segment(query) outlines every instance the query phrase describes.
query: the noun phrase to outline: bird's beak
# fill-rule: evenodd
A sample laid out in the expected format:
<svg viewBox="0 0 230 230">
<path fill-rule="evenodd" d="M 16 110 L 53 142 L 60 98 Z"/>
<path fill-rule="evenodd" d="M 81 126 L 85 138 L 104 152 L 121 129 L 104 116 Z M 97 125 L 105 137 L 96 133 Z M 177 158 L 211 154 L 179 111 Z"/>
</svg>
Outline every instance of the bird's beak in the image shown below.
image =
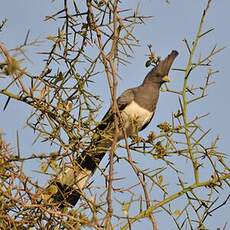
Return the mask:
<svg viewBox="0 0 230 230">
<path fill-rule="evenodd" d="M 170 82 L 171 81 L 168 75 L 166 75 L 161 79 L 165 82 Z"/>
</svg>

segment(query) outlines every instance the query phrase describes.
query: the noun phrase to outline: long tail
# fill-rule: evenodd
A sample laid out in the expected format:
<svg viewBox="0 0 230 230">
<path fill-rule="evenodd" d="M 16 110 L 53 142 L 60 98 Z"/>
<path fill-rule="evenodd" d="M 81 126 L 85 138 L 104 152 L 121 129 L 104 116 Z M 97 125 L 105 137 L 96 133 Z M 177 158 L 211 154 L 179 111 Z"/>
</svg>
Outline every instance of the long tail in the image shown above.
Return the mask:
<svg viewBox="0 0 230 230">
<path fill-rule="evenodd" d="M 61 173 L 56 180 L 51 182 L 51 184 L 56 186 L 57 192 L 52 195 L 53 201 L 58 203 L 59 208 L 63 208 L 70 205 L 75 206 L 83 192 L 83 190 L 88 180 L 97 168 L 100 162 L 104 156 L 111 145 L 112 141 L 111 138 L 100 138 L 95 143 L 95 139 L 91 144 L 76 160 L 73 165 L 65 169 L 65 171 Z"/>
</svg>

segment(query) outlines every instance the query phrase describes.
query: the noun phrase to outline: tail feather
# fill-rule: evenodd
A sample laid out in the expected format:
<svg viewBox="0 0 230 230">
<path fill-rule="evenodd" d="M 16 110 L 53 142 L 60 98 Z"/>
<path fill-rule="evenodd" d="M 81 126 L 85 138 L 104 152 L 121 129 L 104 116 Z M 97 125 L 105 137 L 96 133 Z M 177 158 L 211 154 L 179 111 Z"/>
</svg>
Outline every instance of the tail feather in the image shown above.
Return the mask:
<svg viewBox="0 0 230 230">
<path fill-rule="evenodd" d="M 52 197 L 54 202 L 58 202 L 59 208 L 63 208 L 68 205 L 75 206 L 79 199 L 89 179 L 96 169 L 109 148 L 111 144 L 111 140 L 105 139 L 97 142 L 97 144 L 91 145 L 86 149 L 76 161 L 75 166 L 67 168 L 64 172 L 60 174 L 53 184 L 57 187 L 57 191 Z"/>
<path fill-rule="evenodd" d="M 53 197 L 54 201 L 59 203 L 59 207 L 63 208 L 64 207 L 68 204 L 72 205 L 73 206 L 77 203 L 82 193 L 82 191 L 91 175 L 92 175 L 92 171 L 87 169 L 81 168 L 77 165 L 76 168 L 67 168 L 63 174 L 62 172 L 55 183 L 56 187 L 58 188 L 57 193 L 53 195 Z"/>
</svg>

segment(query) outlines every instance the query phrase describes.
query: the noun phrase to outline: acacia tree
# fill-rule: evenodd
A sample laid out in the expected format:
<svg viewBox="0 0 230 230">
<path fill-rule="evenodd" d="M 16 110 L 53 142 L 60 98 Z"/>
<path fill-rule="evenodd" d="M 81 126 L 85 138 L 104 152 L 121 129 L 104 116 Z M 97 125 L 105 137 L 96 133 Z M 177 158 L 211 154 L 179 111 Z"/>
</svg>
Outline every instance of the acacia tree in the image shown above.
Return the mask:
<svg viewBox="0 0 230 230">
<path fill-rule="evenodd" d="M 144 219 L 149 219 L 153 229 L 158 229 L 155 213 L 160 210 L 168 214 L 178 229 L 206 229 L 205 224 L 208 217 L 213 216 L 213 212 L 227 203 L 229 197 L 219 200 L 223 190 L 228 188 L 229 169 L 225 162 L 225 155 L 217 150 L 218 138 L 209 143 L 207 138 L 209 131 L 202 128 L 200 122 L 206 115 L 190 116 L 191 104 L 197 103 L 207 95 L 207 91 L 216 72 L 211 66 L 213 57 L 223 49 L 215 46 L 207 55 L 196 58 L 198 43 L 212 31 L 203 28 L 206 16 L 211 4 L 209 0 L 204 10 L 194 39 L 183 40 L 188 52 L 186 66 L 177 68 L 175 74 L 183 74 L 183 85 L 181 89 L 173 89 L 167 86 L 161 90 L 178 96 L 178 107 L 173 112 L 171 121 L 163 121 L 158 126 L 159 132 L 150 132 L 147 138 L 139 136 L 132 140 L 127 140 L 111 147 L 107 164 L 99 166 L 97 171 L 105 184 L 97 187 L 97 180 L 89 182 L 80 203 L 77 207 L 60 210 L 52 200 L 52 196 L 56 191 L 56 187 L 43 187 L 24 173 L 23 162 L 36 159 L 40 160 L 40 172 L 50 176 L 52 180 L 69 165 L 74 166 L 74 161 L 88 146 L 98 123 L 96 117 L 103 105 L 99 95 L 92 94 L 92 87 L 99 76 L 104 77 L 110 91 L 111 105 L 118 117 L 115 122 L 119 123 L 119 112 L 116 105 L 118 78 L 121 64 L 128 64 L 130 56 L 135 55 L 135 47 L 140 39 L 134 36 L 134 28 L 143 24 L 150 17 L 141 15 L 137 10 L 125 10 L 119 0 L 98 1 L 88 0 L 84 2 L 63 0 L 63 8 L 51 15 L 47 16 L 46 20 L 56 20 L 59 26 L 56 34 L 46 37 L 52 44 L 49 50 L 42 52 L 44 57 L 43 70 L 34 76 L 26 66 L 26 62 L 22 63 L 20 56 L 25 56 L 25 48 L 30 45 L 36 45 L 37 40 L 30 43 L 28 33 L 23 44 L 9 51 L 6 44 L 0 43 L 1 58 L 0 62 L 1 74 L 0 94 L 8 98 L 3 106 L 5 110 L 12 99 L 20 103 L 25 103 L 31 107 L 32 111 L 25 123 L 34 130 L 36 141 L 40 140 L 52 144 L 55 150 L 46 154 L 36 154 L 26 157 L 15 154 L 4 140 L 4 136 L 0 135 L 0 176 L 0 225 L 2 229 L 44 229 L 80 229 L 84 227 L 90 227 L 94 229 L 130 229 Z M 206 67 L 207 72 L 202 85 L 191 84 L 194 70 Z M 159 60 L 149 47 L 149 57 L 145 66 L 153 65 Z M 115 170 L 118 164 L 129 169 L 130 174 L 126 176 Z M 159 162 L 158 168 L 146 168 L 142 161 Z M 209 168 L 210 174 L 201 179 L 200 175 L 203 168 Z M 173 174 L 175 179 L 170 185 L 165 183 L 168 174 Z M 179 208 L 173 208 L 178 198 L 183 198 Z M 186 164 L 190 170 L 182 173 L 181 164 Z M 6 21 L 3 20 L 0 27 L 3 34 Z M 134 182 L 129 184 L 130 176 Z M 133 153 L 136 152 L 137 160 Z"/>
</svg>

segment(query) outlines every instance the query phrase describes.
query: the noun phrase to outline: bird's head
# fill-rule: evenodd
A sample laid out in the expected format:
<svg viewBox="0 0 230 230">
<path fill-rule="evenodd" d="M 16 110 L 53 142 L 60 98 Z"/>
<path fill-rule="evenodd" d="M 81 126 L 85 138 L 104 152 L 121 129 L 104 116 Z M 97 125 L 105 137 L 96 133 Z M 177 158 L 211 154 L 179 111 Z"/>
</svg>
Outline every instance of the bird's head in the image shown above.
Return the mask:
<svg viewBox="0 0 230 230">
<path fill-rule="evenodd" d="M 150 81 L 153 83 L 157 83 L 161 85 L 162 84 L 170 81 L 168 74 L 173 63 L 175 59 L 178 55 L 179 53 L 175 50 L 174 50 L 163 60 L 159 61 L 159 62 L 147 75 L 144 81 L 144 83 L 148 81 Z"/>
</svg>

